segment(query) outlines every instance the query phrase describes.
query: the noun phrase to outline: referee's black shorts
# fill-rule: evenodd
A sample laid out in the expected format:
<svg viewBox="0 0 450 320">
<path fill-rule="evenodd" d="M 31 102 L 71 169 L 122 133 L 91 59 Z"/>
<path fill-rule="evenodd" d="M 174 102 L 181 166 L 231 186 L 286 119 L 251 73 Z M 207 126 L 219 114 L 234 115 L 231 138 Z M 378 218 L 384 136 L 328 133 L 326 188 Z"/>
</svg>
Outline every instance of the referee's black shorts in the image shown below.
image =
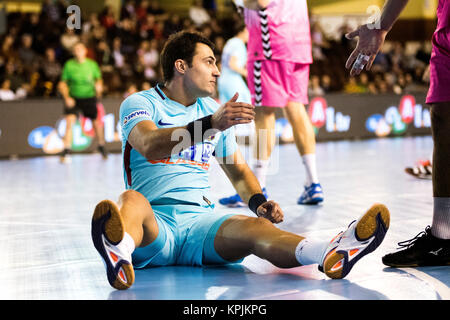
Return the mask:
<svg viewBox="0 0 450 320">
<path fill-rule="evenodd" d="M 74 98 L 76 103 L 74 107 L 72 108 L 68 108 L 65 104 L 64 107 L 64 115 L 67 115 L 72 114 L 77 115 L 81 112 L 84 116 L 91 119 L 91 120 L 95 120 L 96 119 L 98 114 L 97 107 L 97 101 L 96 97 L 91 97 L 93 98 Z"/>
</svg>

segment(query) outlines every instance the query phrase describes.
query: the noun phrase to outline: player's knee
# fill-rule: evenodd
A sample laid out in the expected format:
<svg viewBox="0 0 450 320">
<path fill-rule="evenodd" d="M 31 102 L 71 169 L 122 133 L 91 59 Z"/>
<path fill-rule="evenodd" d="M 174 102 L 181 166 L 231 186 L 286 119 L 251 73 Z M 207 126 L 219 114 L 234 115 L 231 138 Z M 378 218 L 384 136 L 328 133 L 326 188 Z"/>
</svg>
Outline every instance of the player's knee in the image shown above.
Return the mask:
<svg viewBox="0 0 450 320">
<path fill-rule="evenodd" d="M 265 218 L 261 217 L 257 217 L 252 221 L 253 229 L 254 227 L 257 231 L 259 230 L 263 230 L 269 228 L 274 228 L 274 226 L 272 222 Z"/>
<path fill-rule="evenodd" d="M 134 190 L 127 190 L 121 194 L 119 198 L 119 202 L 122 206 L 126 205 L 139 206 L 150 206 L 150 204 L 146 198 L 139 192 Z"/>
<path fill-rule="evenodd" d="M 138 198 L 143 197 L 140 193 L 134 190 L 127 190 L 120 195 L 120 196 L 122 200 L 128 201 L 136 199 L 140 199 Z"/>
<path fill-rule="evenodd" d="M 233 227 L 233 226 L 240 230 L 242 236 L 247 237 L 250 239 L 255 239 L 266 230 L 269 228 L 274 228 L 273 224 L 268 219 L 260 217 L 253 217 L 237 215 L 230 219 L 229 219 L 228 223 Z"/>
</svg>

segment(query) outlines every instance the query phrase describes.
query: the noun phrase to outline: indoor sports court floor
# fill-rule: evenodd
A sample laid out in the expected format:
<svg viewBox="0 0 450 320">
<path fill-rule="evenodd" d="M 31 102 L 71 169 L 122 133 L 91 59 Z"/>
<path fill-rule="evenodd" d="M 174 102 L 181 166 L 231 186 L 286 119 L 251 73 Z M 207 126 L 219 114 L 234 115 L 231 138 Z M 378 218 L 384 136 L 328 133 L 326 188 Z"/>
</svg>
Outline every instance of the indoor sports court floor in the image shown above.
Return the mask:
<svg viewBox="0 0 450 320">
<path fill-rule="evenodd" d="M 255 299 L 261 300 L 320 299 L 360 299 L 367 300 L 416 299 L 431 300 L 450 299 L 450 267 L 436 267 L 397 269 L 385 267 L 380 260 L 383 255 L 396 249 L 398 242 L 412 238 L 432 222 L 432 188 L 430 180 L 418 180 L 405 174 L 404 167 L 414 165 L 417 160 L 426 158 L 431 154 L 432 140 L 428 137 L 414 137 L 318 143 L 317 150 L 319 175 L 326 197 L 322 206 L 300 206 L 296 204 L 304 177 L 303 167 L 294 144 L 283 145 L 275 150 L 272 172 L 278 172 L 268 177 L 269 197 L 279 202 L 285 212 L 285 220 L 279 227 L 286 230 L 308 236 L 331 238 L 359 216 L 375 202 L 385 203 L 391 212 L 391 227 L 382 245 L 373 253 L 362 259 L 344 280 L 330 280 L 317 270 L 317 265 L 286 269 L 279 269 L 254 256 L 247 257 L 241 264 L 224 267 L 163 267 L 136 271 L 136 282 L 130 290 L 116 291 L 109 286 L 101 259 L 91 243 L 90 226 L 92 211 L 98 201 L 107 198 L 115 200 L 123 190 L 121 159 L 120 154 L 112 154 L 106 162 L 98 154 L 73 156 L 71 164 L 60 164 L 58 157 L 54 156 L 15 160 L 0 160 L 0 284 L 0 299 L 100 299 L 160 299 L 164 300 Z M 211 177 L 214 200 L 233 193 L 232 187 L 218 167 L 213 163 Z M 216 206 L 217 210 L 251 214 L 247 209 L 230 209 Z"/>
</svg>

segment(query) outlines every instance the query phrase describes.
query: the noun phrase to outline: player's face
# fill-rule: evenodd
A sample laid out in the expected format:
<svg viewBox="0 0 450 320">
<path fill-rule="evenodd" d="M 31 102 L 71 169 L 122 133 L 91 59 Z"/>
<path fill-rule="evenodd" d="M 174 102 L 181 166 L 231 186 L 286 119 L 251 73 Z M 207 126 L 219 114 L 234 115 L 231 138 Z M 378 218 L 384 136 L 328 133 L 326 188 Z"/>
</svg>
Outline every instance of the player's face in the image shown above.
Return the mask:
<svg viewBox="0 0 450 320">
<path fill-rule="evenodd" d="M 220 75 L 212 49 L 208 46 L 202 43 L 197 43 L 195 54 L 192 63 L 192 67 L 188 68 L 185 74 L 186 78 L 186 82 L 189 90 L 199 97 L 206 96 L 210 96 L 215 93 L 218 78 Z"/>
<path fill-rule="evenodd" d="M 87 53 L 87 51 L 86 47 L 82 44 L 77 44 L 73 49 L 74 55 L 77 59 L 81 60 L 85 58 Z"/>
</svg>

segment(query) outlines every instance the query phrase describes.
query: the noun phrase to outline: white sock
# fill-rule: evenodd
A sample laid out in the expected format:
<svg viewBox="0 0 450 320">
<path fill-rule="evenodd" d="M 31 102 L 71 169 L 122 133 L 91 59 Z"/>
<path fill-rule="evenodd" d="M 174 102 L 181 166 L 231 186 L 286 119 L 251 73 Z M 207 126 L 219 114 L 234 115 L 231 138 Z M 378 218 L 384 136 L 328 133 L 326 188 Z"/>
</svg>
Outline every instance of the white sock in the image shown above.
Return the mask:
<svg viewBox="0 0 450 320">
<path fill-rule="evenodd" d="M 304 239 L 299 242 L 295 251 L 295 255 L 298 262 L 302 265 L 318 264 L 320 265 L 322 264 L 322 260 L 325 254 L 325 252 L 329 244 L 329 241 L 324 242 L 319 240 Z"/>
<path fill-rule="evenodd" d="M 131 262 L 131 255 L 135 249 L 135 244 L 133 239 L 126 231 L 122 240 L 118 245 L 117 243 L 116 248 L 118 248 L 120 252 L 125 253 L 127 254 Z"/>
<path fill-rule="evenodd" d="M 314 154 L 306 154 L 302 156 L 302 160 L 305 168 L 306 174 L 306 185 L 308 186 L 312 184 L 313 183 L 317 183 L 319 182 L 317 173 L 316 164 L 316 155 Z"/>
<path fill-rule="evenodd" d="M 438 238 L 443 239 L 450 239 L 450 197 L 433 197 L 433 220 L 431 230 L 432 235 Z"/>
<path fill-rule="evenodd" d="M 271 160 L 260 160 L 256 159 L 253 168 L 253 172 L 255 175 L 260 184 L 261 188 L 265 188 L 266 186 L 266 177 L 268 168 L 270 161 Z"/>
</svg>

